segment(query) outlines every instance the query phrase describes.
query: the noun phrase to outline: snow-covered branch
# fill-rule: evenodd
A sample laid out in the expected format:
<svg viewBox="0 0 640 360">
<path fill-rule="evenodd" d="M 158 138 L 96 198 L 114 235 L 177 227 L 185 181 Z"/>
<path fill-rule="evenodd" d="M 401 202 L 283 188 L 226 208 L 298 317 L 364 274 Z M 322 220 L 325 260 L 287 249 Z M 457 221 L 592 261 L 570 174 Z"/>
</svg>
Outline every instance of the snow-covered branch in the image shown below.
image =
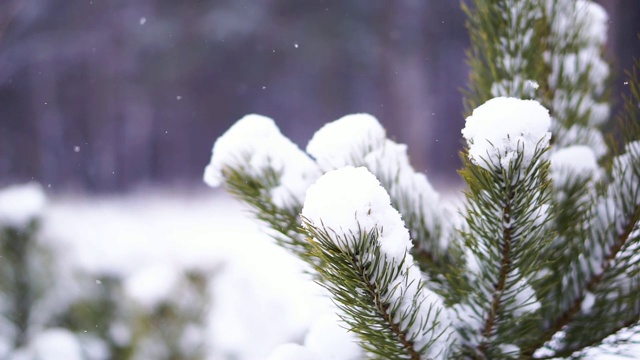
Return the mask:
<svg viewBox="0 0 640 360">
<path fill-rule="evenodd" d="M 346 116 L 324 126 L 316 132 L 306 148 L 309 154 L 315 158 L 321 168 L 326 171 L 346 166 L 365 166 L 381 183 L 390 196 L 392 205 L 400 212 L 410 233 L 414 246 L 412 251 L 424 271 L 435 273 L 442 273 L 443 269 L 453 263 L 452 255 L 449 249 L 448 234 L 450 226 L 439 195 L 434 189 L 425 175 L 414 170 L 409 161 L 406 145 L 396 143 L 386 138 L 385 131 L 375 118 L 366 114 L 355 114 Z"/>
<path fill-rule="evenodd" d="M 320 171 L 314 162 L 292 142 L 282 135 L 272 119 L 259 115 L 247 115 L 240 120 L 215 142 L 212 152 L 211 160 L 204 173 L 204 182 L 213 187 L 224 185 L 230 192 L 250 205 L 255 216 L 269 226 L 272 236 L 281 244 L 302 256 L 306 254 L 308 245 L 299 227 L 299 216 L 307 187 L 320 176 Z"/>
<path fill-rule="evenodd" d="M 409 251 L 412 245 L 399 213 L 391 206 L 389 197 L 376 178 L 364 168 L 345 167 L 325 174 L 308 191 L 302 214 L 305 226 L 312 240 L 315 254 L 323 260 L 324 267 L 316 270 L 326 279 L 325 287 L 331 292 L 343 313 L 343 318 L 350 328 L 362 338 L 364 348 L 370 352 L 386 358 L 408 358 L 413 359 L 446 358 L 452 340 L 452 330 L 449 326 L 448 313 L 441 298 L 426 287 Z"/>
<path fill-rule="evenodd" d="M 470 186 L 468 197 L 467 221 L 469 230 L 463 236 L 470 252 L 469 256 L 474 286 L 469 295 L 458 305 L 459 327 L 464 339 L 465 352 L 468 356 L 484 358 L 517 357 L 530 338 L 533 316 L 540 307 L 533 285 L 535 271 L 540 268 L 540 260 L 529 255 L 538 250 L 550 240 L 542 225 L 549 220 L 549 214 L 540 210 L 549 204 L 547 185 L 547 163 L 542 156 L 548 145 L 550 136 L 548 129 L 550 122 L 548 111 L 535 101 L 510 98 L 495 98 L 477 108 L 467 120 L 467 125 L 462 131 L 469 145 L 469 158 L 474 165 L 469 165 L 463 174 Z"/>
</svg>

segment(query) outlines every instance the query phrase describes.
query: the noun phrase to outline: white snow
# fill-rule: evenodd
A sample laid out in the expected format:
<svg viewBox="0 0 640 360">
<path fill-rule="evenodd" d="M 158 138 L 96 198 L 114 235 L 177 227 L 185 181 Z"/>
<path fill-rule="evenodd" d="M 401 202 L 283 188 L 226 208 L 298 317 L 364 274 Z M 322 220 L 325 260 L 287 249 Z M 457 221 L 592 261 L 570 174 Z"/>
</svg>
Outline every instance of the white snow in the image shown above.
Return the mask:
<svg viewBox="0 0 640 360">
<path fill-rule="evenodd" d="M 277 206 L 285 207 L 302 203 L 307 187 L 319 177 L 320 173 L 314 162 L 292 142 L 282 135 L 272 119 L 260 115 L 252 114 L 244 117 L 234 124 L 224 135 L 217 139 L 213 147 L 211 160 L 204 173 L 204 181 L 210 186 L 215 187 L 219 186 L 224 182 L 225 176 L 224 172 L 228 169 L 241 170 L 256 178 L 264 178 L 265 171 L 272 170 L 279 175 L 279 184 L 270 189 L 272 199 Z"/>
<path fill-rule="evenodd" d="M 534 98 L 539 85 L 536 81 L 528 79 L 524 80 L 521 75 L 517 74 L 511 79 L 503 79 L 492 84 L 491 91 L 491 95 L 495 97 L 501 97 L 516 96 L 528 98 Z"/>
<path fill-rule="evenodd" d="M 43 360 L 58 360 L 62 359 L 69 360 L 80 360 L 84 359 L 80 345 L 75 335 L 68 330 L 60 328 L 50 328 L 38 334 L 34 337 L 33 341 L 28 344 L 26 348 L 17 351 L 10 356 L 11 360 L 30 360 L 34 359 Z"/>
<path fill-rule="evenodd" d="M 465 251 L 465 255 L 466 265 L 467 269 L 471 272 L 472 275 L 476 274 L 480 274 L 481 268 L 480 264 L 481 264 L 480 260 L 477 255 L 473 252 L 471 248 L 466 248 Z"/>
<path fill-rule="evenodd" d="M 319 167 L 324 171 L 328 171 L 338 169 L 347 165 L 353 165 L 358 166 L 363 165 L 365 156 L 372 151 L 378 149 L 383 146 L 386 137 L 384 129 L 374 117 L 368 114 L 351 114 L 326 124 L 315 133 L 305 149 L 316 161 Z"/>
<path fill-rule="evenodd" d="M 446 237 L 443 233 L 443 208 L 440 203 L 438 194 L 433 188 L 424 174 L 416 172 L 410 164 L 406 145 L 396 143 L 385 138 L 385 131 L 373 116 L 366 114 L 352 114 L 325 125 L 316 132 L 306 149 L 315 158 L 323 171 L 335 170 L 348 165 L 355 166 L 366 166 L 380 181 L 391 197 L 394 207 L 404 215 L 414 234 L 419 239 L 435 238 L 440 241 L 428 244 L 436 251 L 447 249 Z"/>
<path fill-rule="evenodd" d="M 0 228 L 5 227 L 10 227 L 18 229 L 22 229 L 35 219 L 41 217 L 47 202 L 46 196 L 42 187 L 38 183 L 32 182 L 27 184 L 13 185 L 0 189 Z"/>
<path fill-rule="evenodd" d="M 640 186 L 640 178 L 638 174 L 640 170 L 639 162 L 640 156 L 640 141 L 634 141 L 625 145 L 626 152 L 614 158 L 612 172 L 614 176 L 614 180 L 619 190 L 619 195 L 611 191 L 610 197 L 615 198 L 617 203 L 617 208 L 626 208 L 630 205 L 640 204 L 640 199 L 637 195 L 637 190 Z"/>
<path fill-rule="evenodd" d="M 219 275 L 214 278 L 211 291 L 213 308 L 209 318 L 211 348 L 214 353 L 231 354 L 238 358 L 261 360 L 275 347 L 280 344 L 300 339 L 316 317 L 323 313 L 330 304 L 327 298 L 321 295 L 321 289 L 309 278 L 301 275 L 301 266 L 290 254 L 272 244 L 270 240 L 260 236 L 254 236 L 246 241 L 249 235 L 241 231 L 237 234 L 246 239 L 236 239 L 235 252 L 228 255 L 228 259 Z"/>
<path fill-rule="evenodd" d="M 285 344 L 276 348 L 267 359 L 297 359 L 340 360 L 360 360 L 363 356 L 363 352 L 358 343 L 358 339 L 355 334 L 346 330 L 345 326 L 336 314 L 337 308 L 332 308 L 331 310 L 318 317 L 312 324 L 304 339 L 303 345 L 295 344 Z"/>
<path fill-rule="evenodd" d="M 605 9 L 600 5 L 593 1 L 587 0 L 548 0 L 546 10 L 552 20 L 552 29 L 556 36 L 559 36 L 561 41 L 569 41 L 572 35 L 577 35 L 579 41 L 582 40 L 592 46 L 600 46 L 606 43 L 609 19 Z M 566 42 L 561 42 L 560 46 L 566 46 Z"/>
<path fill-rule="evenodd" d="M 310 350 L 303 346 L 298 344 L 289 343 L 278 346 L 269 356 L 266 360 L 327 360 L 318 357 Z"/>
<path fill-rule="evenodd" d="M 546 0 L 546 11 L 552 22 L 552 29 L 556 36 L 561 36 L 560 40 L 566 40 L 572 36 L 576 36 L 576 33 L 585 33 L 582 28 L 587 25 L 589 21 L 587 14 L 590 0 Z M 566 43 L 561 43 L 561 45 L 566 46 Z"/>
<path fill-rule="evenodd" d="M 550 138 L 550 117 L 547 109 L 534 100 L 524 100 L 513 98 L 500 97 L 491 99 L 474 110 L 471 116 L 466 119 L 466 126 L 461 132 L 469 145 L 469 156 L 472 162 L 488 170 L 503 169 L 508 169 L 510 162 L 514 160 L 520 151 L 523 155 L 523 167 L 528 166 L 537 148 L 543 149 L 548 145 Z"/>
<path fill-rule="evenodd" d="M 127 294 L 138 303 L 145 308 L 152 309 L 163 301 L 168 300 L 180 279 L 180 269 L 176 269 L 172 264 L 165 263 L 163 264 L 157 264 L 141 269 L 125 280 L 124 289 Z"/>
<path fill-rule="evenodd" d="M 395 206 L 407 216 L 410 212 L 415 213 L 424 221 L 424 225 L 431 234 L 436 233 L 436 227 L 442 223 L 440 197 L 428 180 L 425 174 L 416 172 L 410 164 L 406 145 L 396 143 L 390 140 L 386 140 L 383 147 L 368 154 L 365 158 L 366 167 L 384 183 L 395 202 Z"/>
<path fill-rule="evenodd" d="M 582 145 L 576 145 L 559 149 L 550 156 L 550 171 L 553 179 L 562 183 L 567 179 L 577 176 L 596 179 L 599 173 L 599 168 L 595 154 L 590 147 Z"/>
<path fill-rule="evenodd" d="M 538 300 L 534 290 L 526 280 L 522 279 L 514 286 L 517 292 L 513 306 L 513 312 L 514 316 L 521 316 L 527 313 L 532 313 L 538 310 L 542 306 Z"/>
<path fill-rule="evenodd" d="M 459 339 L 465 343 L 480 343 L 481 334 L 476 333 L 476 329 L 481 329 L 483 325 L 483 320 L 485 316 L 483 313 L 478 314 L 472 305 L 464 303 L 458 303 L 452 307 L 452 313 L 455 313 L 454 322 L 455 327 L 459 329 L 469 329 L 473 332 L 469 335 L 475 337 L 467 341 L 463 338 Z"/>
<path fill-rule="evenodd" d="M 640 158 L 640 141 L 635 141 L 625 145 L 626 152 L 622 154 L 615 157 L 613 163 L 613 168 L 612 173 L 615 174 L 619 173 L 624 174 L 624 178 L 627 184 L 630 184 L 636 176 L 633 172 L 633 167 L 634 159 Z"/>
<path fill-rule="evenodd" d="M 606 10 L 600 5 L 593 1 L 585 0 L 577 0 L 575 5 L 583 23 L 581 29 L 580 34 L 582 38 L 598 46 L 604 44 L 607 38 L 608 23 L 609 19 Z"/>
<path fill-rule="evenodd" d="M 640 157 L 640 141 L 633 141 L 625 145 L 625 149 L 629 155 L 630 154 L 633 158 L 637 158 Z"/>
<path fill-rule="evenodd" d="M 554 66 L 552 70 L 551 78 L 554 86 L 561 71 L 564 80 L 570 84 L 578 84 L 583 74 L 588 74 L 590 82 L 596 95 L 601 95 L 605 88 L 605 81 L 610 74 L 609 66 L 601 57 L 601 52 L 599 48 L 593 47 L 586 47 L 580 49 L 578 53 L 568 53 L 554 58 Z"/>
<path fill-rule="evenodd" d="M 589 125 L 594 126 L 600 126 L 604 124 L 604 123 L 610 119 L 611 109 L 608 103 L 591 103 L 589 109 Z"/>
<path fill-rule="evenodd" d="M 596 299 L 594 294 L 590 292 L 586 292 L 584 298 L 584 299 L 581 305 L 581 311 L 585 313 L 589 313 L 591 310 L 594 304 Z"/>
<path fill-rule="evenodd" d="M 304 346 L 317 355 L 318 359 L 329 360 L 359 360 L 363 358 L 363 353 L 358 343 L 359 340 L 353 332 L 347 331 L 346 326 L 334 312 L 328 312 L 318 318 L 314 321 L 305 337 Z"/>
<path fill-rule="evenodd" d="M 511 344 L 501 344 L 499 347 L 502 353 L 506 355 L 511 355 L 508 357 L 515 357 L 519 355 L 520 353 L 520 349 L 517 345 Z"/>
<path fill-rule="evenodd" d="M 379 240 L 382 251 L 393 259 L 400 262 L 412 245 L 408 231 L 405 227 L 400 214 L 390 204 L 390 197 L 377 179 L 364 167 L 355 168 L 349 166 L 328 172 L 308 189 L 302 213 L 303 216 L 317 226 L 323 226 L 334 231 L 345 234 L 358 234 L 360 229 L 364 231 L 371 230 L 375 228 L 382 230 Z M 337 243 L 345 249 L 349 244 Z"/>
<path fill-rule="evenodd" d="M 126 324 L 121 321 L 115 321 L 110 325 L 109 330 L 109 334 L 113 340 L 115 344 L 120 345 L 118 346 L 123 346 L 130 342 L 133 335 L 132 332 L 133 329 L 130 329 Z"/>
<path fill-rule="evenodd" d="M 533 90 L 537 90 L 540 86 L 538 82 L 533 80 L 526 80 L 525 82 L 525 86 L 532 88 Z M 531 29 L 529 30 L 534 30 L 532 29 Z"/>
<path fill-rule="evenodd" d="M 567 129 L 560 127 L 557 128 L 554 146 L 558 148 L 566 147 L 574 145 L 585 145 L 590 147 L 593 151 L 598 159 L 602 158 L 608 151 L 607 145 L 601 132 L 595 128 L 585 127 L 575 123 L 571 128 Z"/>
</svg>

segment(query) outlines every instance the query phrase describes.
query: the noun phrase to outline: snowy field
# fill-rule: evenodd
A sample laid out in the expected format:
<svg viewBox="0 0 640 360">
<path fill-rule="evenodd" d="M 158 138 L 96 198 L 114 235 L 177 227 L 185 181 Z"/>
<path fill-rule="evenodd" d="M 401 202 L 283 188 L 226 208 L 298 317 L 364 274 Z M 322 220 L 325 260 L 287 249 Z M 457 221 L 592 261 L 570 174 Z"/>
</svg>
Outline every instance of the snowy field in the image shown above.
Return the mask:
<svg viewBox="0 0 640 360">
<path fill-rule="evenodd" d="M 275 245 L 263 234 L 239 204 L 221 193 L 211 191 L 207 193 L 183 193 L 151 192 L 127 196 L 101 197 L 62 197 L 53 199 L 45 214 L 44 238 L 64 250 L 67 262 L 89 273 L 116 273 L 128 278 L 148 279 L 135 282 L 136 288 L 128 288 L 130 294 L 142 302 L 151 302 L 166 291 L 165 280 L 143 274 L 157 274 L 159 278 L 169 269 L 176 270 L 187 267 L 205 267 L 216 271 L 211 283 L 212 299 L 208 336 L 210 359 L 264 359 L 277 344 L 300 341 L 312 321 L 327 301 L 317 294 L 316 284 L 306 280 L 297 261 Z"/>
<path fill-rule="evenodd" d="M 221 192 L 211 191 L 201 193 L 168 191 L 149 191 L 126 196 L 94 197 L 63 196 L 52 199 L 45 213 L 43 239 L 63 251 L 67 266 L 89 273 L 114 273 L 137 281 L 130 281 L 127 291 L 141 302 L 152 302 L 169 290 L 162 276 L 185 267 L 203 267 L 215 271 L 211 281 L 212 301 L 209 318 L 207 335 L 209 359 L 263 360 L 279 344 L 290 342 L 301 342 L 313 321 L 319 318 L 327 308 L 327 299 L 321 296 L 318 287 L 302 275 L 300 263 L 281 249 L 272 244 L 240 204 Z M 595 359 L 617 359 L 621 357 L 607 355 L 593 356 Z"/>
</svg>

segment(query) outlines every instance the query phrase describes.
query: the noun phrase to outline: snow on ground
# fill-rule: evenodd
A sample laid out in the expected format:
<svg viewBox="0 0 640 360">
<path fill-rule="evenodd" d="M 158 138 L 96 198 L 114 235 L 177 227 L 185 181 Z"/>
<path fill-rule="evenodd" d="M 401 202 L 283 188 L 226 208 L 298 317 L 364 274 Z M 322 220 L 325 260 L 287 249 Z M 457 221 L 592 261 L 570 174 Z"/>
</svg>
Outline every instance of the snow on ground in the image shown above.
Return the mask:
<svg viewBox="0 0 640 360">
<path fill-rule="evenodd" d="M 302 341 L 309 325 L 326 305 L 326 299 L 321 296 L 317 285 L 301 274 L 300 263 L 265 236 L 241 205 L 220 192 L 192 193 L 162 192 L 157 191 L 124 196 L 110 196 L 88 197 L 66 196 L 52 199 L 45 215 L 43 238 L 65 252 L 65 260 L 74 267 L 93 274 L 118 274 L 131 279 L 127 286 L 134 286 L 133 295 L 139 300 L 153 302 L 153 297 L 166 291 L 165 282 L 148 280 L 148 274 L 159 268 L 157 274 L 190 266 L 203 267 L 216 270 L 212 282 L 212 306 L 209 331 L 210 359 L 265 359 L 271 350 L 281 343 Z"/>
</svg>

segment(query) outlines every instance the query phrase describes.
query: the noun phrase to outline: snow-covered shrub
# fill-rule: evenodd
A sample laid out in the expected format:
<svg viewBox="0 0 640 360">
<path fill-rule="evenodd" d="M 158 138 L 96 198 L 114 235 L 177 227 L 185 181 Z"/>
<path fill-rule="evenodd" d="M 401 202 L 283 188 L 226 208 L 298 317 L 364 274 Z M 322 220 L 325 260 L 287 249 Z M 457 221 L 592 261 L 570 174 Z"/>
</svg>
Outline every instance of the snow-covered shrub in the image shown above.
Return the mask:
<svg viewBox="0 0 640 360">
<path fill-rule="evenodd" d="M 176 359 L 193 360 L 206 359 L 207 342 L 206 335 L 206 326 L 207 314 L 210 304 L 209 289 L 208 285 L 211 274 L 200 269 L 187 269 L 179 272 L 174 269 L 156 268 L 151 268 L 133 276 L 125 284 L 125 291 L 135 302 L 133 323 L 129 324 L 135 346 L 132 359 Z M 165 287 L 155 287 L 163 291 L 154 291 L 145 285 L 156 282 L 164 282 Z"/>
<path fill-rule="evenodd" d="M 18 360 L 176 359 L 194 360 L 207 358 L 208 340 L 205 334 L 211 302 L 209 284 L 215 273 L 201 264 L 138 266 L 139 270 L 133 272 L 97 264 L 89 267 L 76 264 L 64 239 L 50 238 L 40 232 L 41 225 L 48 220 L 45 211 L 48 201 L 41 185 L 31 183 L 23 185 L 13 185 L 0 190 L 0 358 Z"/>
<path fill-rule="evenodd" d="M 0 320 L 0 336 L 2 343 L 0 349 L 3 353 L 2 358 L 14 349 L 26 347 L 42 326 L 40 316 L 43 312 L 43 298 L 51 286 L 52 276 L 49 270 L 49 250 L 39 242 L 38 233 L 44 209 L 47 201 L 43 189 L 37 183 L 21 184 L 0 189 L 0 312 L 3 316 Z"/>
<path fill-rule="evenodd" d="M 209 280 L 212 274 L 201 269 L 183 270 L 174 267 L 157 265 L 145 268 L 129 276 L 124 277 L 118 274 L 78 274 L 84 293 L 74 300 L 65 312 L 56 318 L 56 324 L 78 334 L 80 344 L 91 359 L 180 359 L 191 360 L 204 359 L 207 341 L 204 334 L 210 301 L 209 290 Z"/>
<path fill-rule="evenodd" d="M 604 84 L 610 70 L 601 57 L 607 17 L 601 6 L 586 0 L 477 0 L 465 7 L 472 44 L 468 59 L 472 68 L 466 102 L 469 113 L 462 134 L 468 144 L 461 173 L 468 186 L 461 220 L 450 214 L 425 175 L 414 171 L 409 162 L 405 146 L 391 141 L 375 118 L 365 114 L 348 115 L 323 127 L 312 138 L 304 152 L 282 135 L 270 118 L 248 114 L 216 141 L 204 181 L 213 186 L 221 185 L 249 206 L 257 218 L 267 224 L 275 241 L 306 261 L 318 284 L 330 292 L 341 325 L 358 339 L 327 326 L 319 336 L 329 348 L 337 348 L 342 340 L 357 341 L 362 352 L 321 354 L 306 341 L 277 348 L 269 359 L 343 359 L 366 358 L 395 359 L 541 359 L 580 356 L 589 348 L 626 339 L 619 332 L 640 326 L 640 275 L 639 268 L 640 224 L 640 89 L 636 72 L 632 73 L 624 117 L 627 124 L 626 145 L 620 154 L 612 156 L 598 127 L 610 117 Z"/>
</svg>

